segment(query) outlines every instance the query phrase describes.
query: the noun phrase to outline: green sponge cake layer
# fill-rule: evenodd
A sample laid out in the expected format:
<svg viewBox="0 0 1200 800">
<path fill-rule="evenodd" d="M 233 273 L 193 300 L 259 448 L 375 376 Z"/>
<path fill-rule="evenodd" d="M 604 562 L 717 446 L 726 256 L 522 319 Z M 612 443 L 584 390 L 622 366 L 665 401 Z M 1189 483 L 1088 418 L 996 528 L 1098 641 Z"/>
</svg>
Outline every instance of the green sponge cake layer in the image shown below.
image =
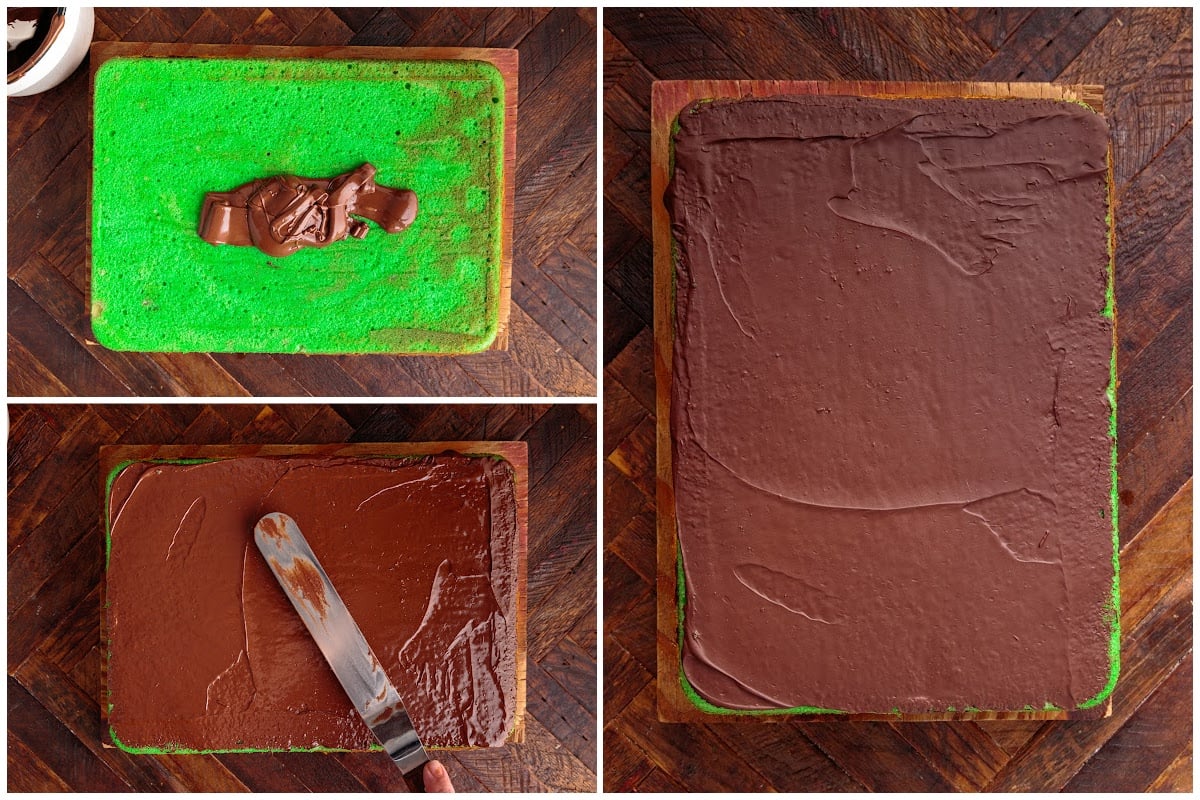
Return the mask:
<svg viewBox="0 0 1200 800">
<path fill-rule="evenodd" d="M 94 180 L 92 200 L 92 317 L 94 334 L 103 345 L 118 350 L 345 353 L 456 353 L 486 350 L 497 334 L 500 308 L 504 148 L 504 80 L 495 66 L 482 62 L 277 59 L 113 58 L 99 67 L 94 84 Z M 420 210 L 411 228 L 390 235 L 372 223 L 365 239 L 350 239 L 276 259 L 252 247 L 208 244 L 196 234 L 205 193 L 229 191 L 253 180 L 283 174 L 328 179 L 368 162 L 376 166 L 379 185 L 414 190 Z"/>
</svg>

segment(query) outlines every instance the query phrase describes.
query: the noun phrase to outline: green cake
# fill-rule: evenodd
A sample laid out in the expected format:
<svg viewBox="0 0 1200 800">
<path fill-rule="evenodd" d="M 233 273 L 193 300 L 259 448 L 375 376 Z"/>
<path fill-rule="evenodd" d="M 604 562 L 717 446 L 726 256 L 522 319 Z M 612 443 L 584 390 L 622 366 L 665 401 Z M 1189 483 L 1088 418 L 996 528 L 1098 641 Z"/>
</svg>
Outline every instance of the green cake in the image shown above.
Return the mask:
<svg viewBox="0 0 1200 800">
<path fill-rule="evenodd" d="M 103 62 L 94 77 L 94 175 L 91 206 L 92 324 L 98 342 L 115 350 L 304 353 L 465 353 L 488 349 L 500 327 L 505 143 L 505 84 L 500 71 L 486 62 L 298 59 L 116 58 Z M 415 191 L 421 208 L 410 228 L 391 235 L 372 222 L 366 235 L 278 258 L 251 247 L 209 244 L 196 234 L 206 192 L 226 192 L 251 181 L 277 175 L 336 176 L 368 162 L 376 166 L 378 184 Z"/>
</svg>

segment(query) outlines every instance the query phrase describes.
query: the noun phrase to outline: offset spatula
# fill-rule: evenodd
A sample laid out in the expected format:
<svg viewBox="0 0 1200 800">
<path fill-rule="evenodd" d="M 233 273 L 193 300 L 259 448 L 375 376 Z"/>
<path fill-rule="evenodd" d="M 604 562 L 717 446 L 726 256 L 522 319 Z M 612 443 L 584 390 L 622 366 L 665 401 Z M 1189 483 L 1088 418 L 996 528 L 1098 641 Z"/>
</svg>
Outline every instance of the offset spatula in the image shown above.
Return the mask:
<svg viewBox="0 0 1200 800">
<path fill-rule="evenodd" d="M 417 769 L 427 761 L 428 757 L 399 696 L 293 519 L 281 512 L 265 515 L 257 524 L 254 533 L 256 544 L 354 705 L 396 766 L 404 773 Z"/>
</svg>

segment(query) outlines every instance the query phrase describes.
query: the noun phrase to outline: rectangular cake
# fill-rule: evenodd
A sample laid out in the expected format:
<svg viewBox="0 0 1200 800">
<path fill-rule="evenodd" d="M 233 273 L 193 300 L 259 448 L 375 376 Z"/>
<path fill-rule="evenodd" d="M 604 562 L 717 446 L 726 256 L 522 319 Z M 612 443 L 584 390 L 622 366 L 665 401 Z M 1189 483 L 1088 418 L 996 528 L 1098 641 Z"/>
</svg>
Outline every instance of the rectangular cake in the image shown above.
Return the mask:
<svg viewBox="0 0 1200 800">
<path fill-rule="evenodd" d="M 1117 677 L 1118 645 L 1114 483 L 1115 397 L 1107 135 L 1104 117 L 1083 104 L 1061 100 L 817 95 L 699 100 L 679 110 L 672 138 L 673 171 L 665 195 L 673 248 L 673 315 L 661 321 L 669 338 L 669 475 L 675 536 L 667 557 L 678 561 L 676 662 L 659 681 L 675 681 L 694 707 L 713 714 L 825 713 L 923 715 L 962 712 L 1076 712 L 1105 704 Z"/>
<path fill-rule="evenodd" d="M 229 449 L 189 448 L 187 459 L 123 452 L 108 456 L 104 601 L 106 733 L 112 744 L 132 752 L 196 752 L 377 749 L 376 743 L 253 543 L 253 526 L 266 514 L 280 511 L 295 519 L 406 706 L 421 740 L 429 747 L 498 747 L 522 729 L 524 668 L 525 445 L 518 443 L 461 443 L 455 452 L 439 445 L 435 454 L 418 454 L 421 446 L 391 445 L 310 448 L 314 454 L 272 453 L 227 457 Z"/>
<path fill-rule="evenodd" d="M 100 45 L 93 85 L 94 165 L 91 199 L 91 318 L 98 342 L 116 350 L 305 353 L 468 353 L 505 345 L 511 250 L 511 205 L 516 79 L 515 50 L 346 48 L 319 58 L 298 57 L 314 48 L 223 48 L 215 46 L 169 46 L 181 57 L 135 55 L 153 45 Z M 279 257 L 252 246 L 207 242 L 200 234 L 206 196 L 284 175 L 326 181 L 366 165 L 375 167 L 375 184 L 414 193 L 418 210 L 410 225 L 397 233 L 385 230 L 379 214 L 352 217 L 355 235 Z"/>
</svg>

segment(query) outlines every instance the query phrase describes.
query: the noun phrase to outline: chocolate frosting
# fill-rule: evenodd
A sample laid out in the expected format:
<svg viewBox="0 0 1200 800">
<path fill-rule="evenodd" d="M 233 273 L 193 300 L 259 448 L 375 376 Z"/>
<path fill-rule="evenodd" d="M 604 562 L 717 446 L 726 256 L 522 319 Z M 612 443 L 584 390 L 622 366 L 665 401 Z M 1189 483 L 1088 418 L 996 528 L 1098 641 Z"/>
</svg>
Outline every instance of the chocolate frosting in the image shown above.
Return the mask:
<svg viewBox="0 0 1200 800">
<path fill-rule="evenodd" d="M 7 82 L 11 84 L 23 77 L 44 55 L 55 41 L 65 25 L 65 8 L 14 7 L 8 9 L 8 65 Z"/>
<path fill-rule="evenodd" d="M 517 529 L 513 471 L 506 461 L 446 455 L 421 459 L 239 458 L 195 465 L 136 463 L 124 469 L 112 483 L 109 508 L 111 548 L 107 579 L 110 723 L 116 737 L 127 746 L 169 749 L 367 749 L 374 741 L 253 543 L 253 526 L 266 512 L 279 511 L 294 517 L 404 702 L 424 744 L 434 746 L 495 746 L 503 744 L 513 723 L 516 701 L 516 653 Z"/>
<path fill-rule="evenodd" d="M 393 189 L 375 183 L 376 168 L 368 162 L 355 170 L 329 179 L 304 178 L 284 175 L 249 182 L 229 192 L 210 192 L 205 195 L 198 232 L 209 243 L 256 247 L 268 255 L 283 257 L 305 247 L 321 248 L 348 237 L 364 239 L 370 228 L 352 216 L 373 220 L 389 233 L 398 233 L 411 225 L 419 209 L 414 191 Z"/>
<path fill-rule="evenodd" d="M 1075 707 L 1100 693 L 1109 677 L 1113 574 L 1108 387 L 1113 324 L 1103 313 L 1107 283 L 1106 127 L 1102 117 L 1076 104 L 1050 101 L 880 100 L 841 96 L 694 103 L 680 114 L 668 206 L 677 250 L 676 308 L 671 417 L 675 499 L 686 590 L 682 660 L 687 680 L 704 699 L 732 710 L 811 707 L 863 712 Z"/>
</svg>

